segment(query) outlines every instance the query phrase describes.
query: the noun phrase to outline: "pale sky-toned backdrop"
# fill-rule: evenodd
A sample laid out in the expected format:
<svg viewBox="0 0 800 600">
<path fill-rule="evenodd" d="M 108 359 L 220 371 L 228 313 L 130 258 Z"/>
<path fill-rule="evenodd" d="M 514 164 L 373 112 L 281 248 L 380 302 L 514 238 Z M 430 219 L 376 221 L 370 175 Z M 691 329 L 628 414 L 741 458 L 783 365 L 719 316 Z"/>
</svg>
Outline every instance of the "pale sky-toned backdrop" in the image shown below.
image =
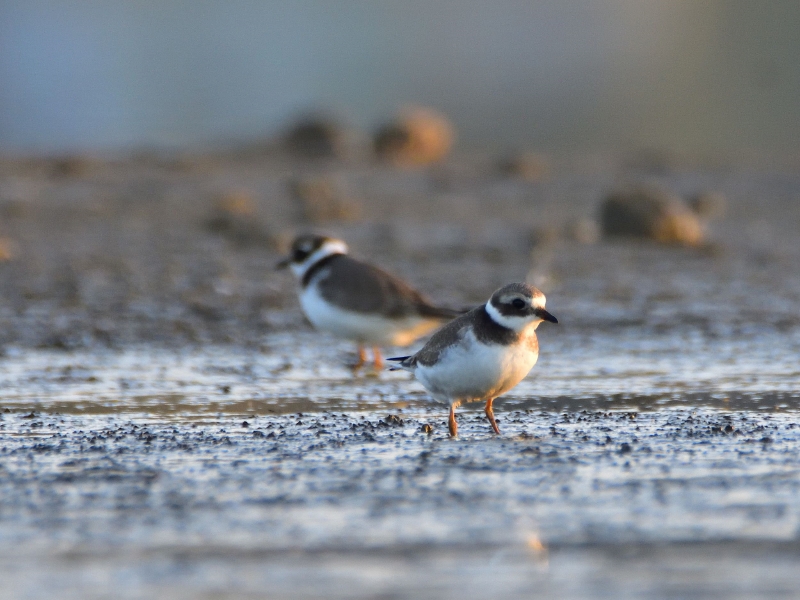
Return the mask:
<svg viewBox="0 0 800 600">
<path fill-rule="evenodd" d="M 295 0 L 288 2 L 185 0 L 0 0 L 0 152 L 122 149 L 146 146 L 180 147 L 250 140 L 278 133 L 293 116 L 317 108 L 368 131 L 405 103 L 427 104 L 442 110 L 456 122 L 461 148 L 529 148 L 562 153 L 645 148 L 704 154 L 740 152 L 799 153 L 800 149 L 800 2 L 775 0 L 749 1 L 680 0 L 424 1 Z"/>
</svg>

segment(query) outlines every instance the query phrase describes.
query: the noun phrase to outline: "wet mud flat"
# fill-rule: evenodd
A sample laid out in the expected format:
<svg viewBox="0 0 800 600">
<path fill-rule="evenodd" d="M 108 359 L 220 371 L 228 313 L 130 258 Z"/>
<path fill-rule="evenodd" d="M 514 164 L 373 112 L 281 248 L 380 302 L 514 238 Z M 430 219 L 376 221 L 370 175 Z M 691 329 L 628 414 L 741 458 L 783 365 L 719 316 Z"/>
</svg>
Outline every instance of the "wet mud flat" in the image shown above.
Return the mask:
<svg viewBox="0 0 800 600">
<path fill-rule="evenodd" d="M 0 487 L 2 494 L 2 597 L 14 598 L 56 594 L 60 597 L 451 597 L 476 594 L 489 597 L 514 597 L 522 593 L 558 597 L 792 597 L 800 584 L 798 530 L 800 526 L 800 430 L 796 412 L 722 412 L 705 406 L 634 412 L 608 399 L 610 410 L 546 411 L 508 407 L 500 416 L 503 437 L 492 436 L 480 410 L 462 412 L 460 440 L 448 440 L 443 410 L 413 402 L 391 413 L 357 411 L 264 415 L 202 415 L 174 417 L 3 412 L 0 421 Z"/>
<path fill-rule="evenodd" d="M 260 351 L 220 347 L 189 350 L 141 348 L 106 352 L 35 350 L 11 352 L 3 359 L 0 382 L 5 391 L 0 417 L 0 573 L 5 597 L 123 598 L 358 597 L 576 597 L 793 597 L 798 584 L 800 513 L 800 396 L 791 335 L 771 349 L 750 338 L 717 349 L 716 370 L 676 359 L 676 345 L 687 345 L 683 335 L 638 341 L 619 334 L 616 360 L 592 358 L 600 351 L 580 331 L 541 336 L 547 350 L 532 376 L 496 404 L 502 436 L 495 436 L 477 404 L 459 409 L 460 437 L 447 437 L 447 407 L 432 403 L 419 385 L 402 372 L 353 377 L 342 363 L 350 346 L 342 341 L 323 346 L 314 332 L 287 332 Z M 692 357 L 705 350 L 696 340 Z"/>
<path fill-rule="evenodd" d="M 363 164 L 297 162 L 276 156 L 142 157 L 117 161 L 0 161 L 0 597 L 126 598 L 355 597 L 676 597 L 793 598 L 800 587 L 800 516 L 797 425 L 800 418 L 800 177 L 796 171 L 734 168 L 663 170 L 573 168 L 533 182 L 497 176 L 485 159 L 454 161 L 430 170 L 404 171 Z M 357 253 L 401 275 L 439 302 L 459 306 L 482 303 L 496 286 L 525 278 L 543 289 L 560 325 L 540 328 L 541 359 L 530 376 L 495 406 L 503 436 L 495 438 L 478 406 L 459 408 L 460 438 L 446 438 L 446 407 L 431 403 L 422 387 L 403 373 L 351 376 L 352 345 L 313 333 L 298 310 L 292 278 L 272 271 L 288 236 L 309 227 L 345 237 Z M 709 188 L 727 198 L 726 217 L 708 225 L 706 244 L 689 248 L 575 235 L 575 225 L 596 219 L 601 198 L 618 180 L 656 181 L 684 196 Z M 355 212 L 311 211 L 295 193 L 298 178 L 325 178 Z"/>
</svg>

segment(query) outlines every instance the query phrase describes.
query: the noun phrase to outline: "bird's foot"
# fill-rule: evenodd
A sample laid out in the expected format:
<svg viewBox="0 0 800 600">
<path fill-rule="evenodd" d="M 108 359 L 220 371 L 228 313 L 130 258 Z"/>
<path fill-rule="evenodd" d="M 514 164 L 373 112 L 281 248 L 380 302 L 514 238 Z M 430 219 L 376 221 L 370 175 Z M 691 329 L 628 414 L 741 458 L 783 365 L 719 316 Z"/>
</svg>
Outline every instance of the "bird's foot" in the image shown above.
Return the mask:
<svg viewBox="0 0 800 600">
<path fill-rule="evenodd" d="M 375 372 L 379 372 L 383 370 L 385 366 L 385 363 L 380 350 L 379 346 L 373 346 L 373 364 Z"/>
<path fill-rule="evenodd" d="M 358 349 L 357 358 L 356 362 L 352 363 L 348 365 L 351 371 L 355 374 L 366 364 L 366 352 L 363 346 L 359 345 Z"/>
<path fill-rule="evenodd" d="M 451 405 L 449 417 L 448 422 L 448 426 L 451 438 L 456 438 L 458 434 L 458 427 L 455 416 L 455 409 L 461 402 L 453 402 Z"/>
<path fill-rule="evenodd" d="M 494 416 L 492 407 L 493 399 L 488 399 L 485 409 L 485 413 L 494 431 L 494 433 L 500 435 L 501 433 L 498 426 Z"/>
</svg>

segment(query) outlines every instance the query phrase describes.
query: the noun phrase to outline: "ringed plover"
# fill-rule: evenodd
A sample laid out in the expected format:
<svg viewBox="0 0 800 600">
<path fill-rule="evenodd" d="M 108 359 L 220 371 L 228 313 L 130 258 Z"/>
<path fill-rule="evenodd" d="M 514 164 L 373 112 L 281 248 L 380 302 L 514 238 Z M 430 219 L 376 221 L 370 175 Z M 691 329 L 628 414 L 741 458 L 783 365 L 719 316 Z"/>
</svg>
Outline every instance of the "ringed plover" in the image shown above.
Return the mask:
<svg viewBox="0 0 800 600">
<path fill-rule="evenodd" d="M 454 438 L 458 433 L 454 410 L 463 402 L 486 400 L 485 413 L 495 433 L 500 434 L 492 409 L 493 400 L 514 387 L 528 374 L 538 359 L 538 342 L 535 330 L 542 321 L 557 323 L 557 319 L 545 310 L 545 296 L 539 289 L 524 283 L 511 283 L 495 291 L 488 302 L 462 315 L 438 330 L 418 352 L 411 356 L 388 359 L 399 362 L 399 367 L 412 372 L 435 399 L 450 402 L 449 431 Z"/>
<path fill-rule="evenodd" d="M 406 346 L 463 312 L 433 305 L 427 298 L 400 279 L 370 264 L 348 256 L 348 247 L 343 240 L 317 235 L 307 234 L 299 236 L 293 241 L 289 256 L 277 264 L 278 268 L 290 267 L 299 282 L 299 300 L 305 315 L 316 328 L 342 338 L 354 340 L 358 345 L 358 360 L 354 370 L 366 363 L 365 345 L 373 345 L 374 368 L 380 369 L 384 366 L 379 346 Z"/>
</svg>

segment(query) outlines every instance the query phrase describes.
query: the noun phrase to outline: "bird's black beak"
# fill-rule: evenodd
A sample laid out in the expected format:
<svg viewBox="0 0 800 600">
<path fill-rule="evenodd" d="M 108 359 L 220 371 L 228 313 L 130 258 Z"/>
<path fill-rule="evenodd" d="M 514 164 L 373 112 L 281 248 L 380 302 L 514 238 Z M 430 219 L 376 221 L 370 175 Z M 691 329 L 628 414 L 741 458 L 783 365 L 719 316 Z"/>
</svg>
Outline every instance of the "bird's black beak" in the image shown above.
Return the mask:
<svg viewBox="0 0 800 600">
<path fill-rule="evenodd" d="M 278 262 L 275 266 L 275 270 L 282 270 L 288 267 L 291 263 L 291 258 L 287 257 Z"/>
<path fill-rule="evenodd" d="M 540 308 L 536 308 L 533 313 L 541 319 L 552 323 L 557 324 L 558 322 L 557 318 L 548 312 L 544 309 Z"/>
</svg>

